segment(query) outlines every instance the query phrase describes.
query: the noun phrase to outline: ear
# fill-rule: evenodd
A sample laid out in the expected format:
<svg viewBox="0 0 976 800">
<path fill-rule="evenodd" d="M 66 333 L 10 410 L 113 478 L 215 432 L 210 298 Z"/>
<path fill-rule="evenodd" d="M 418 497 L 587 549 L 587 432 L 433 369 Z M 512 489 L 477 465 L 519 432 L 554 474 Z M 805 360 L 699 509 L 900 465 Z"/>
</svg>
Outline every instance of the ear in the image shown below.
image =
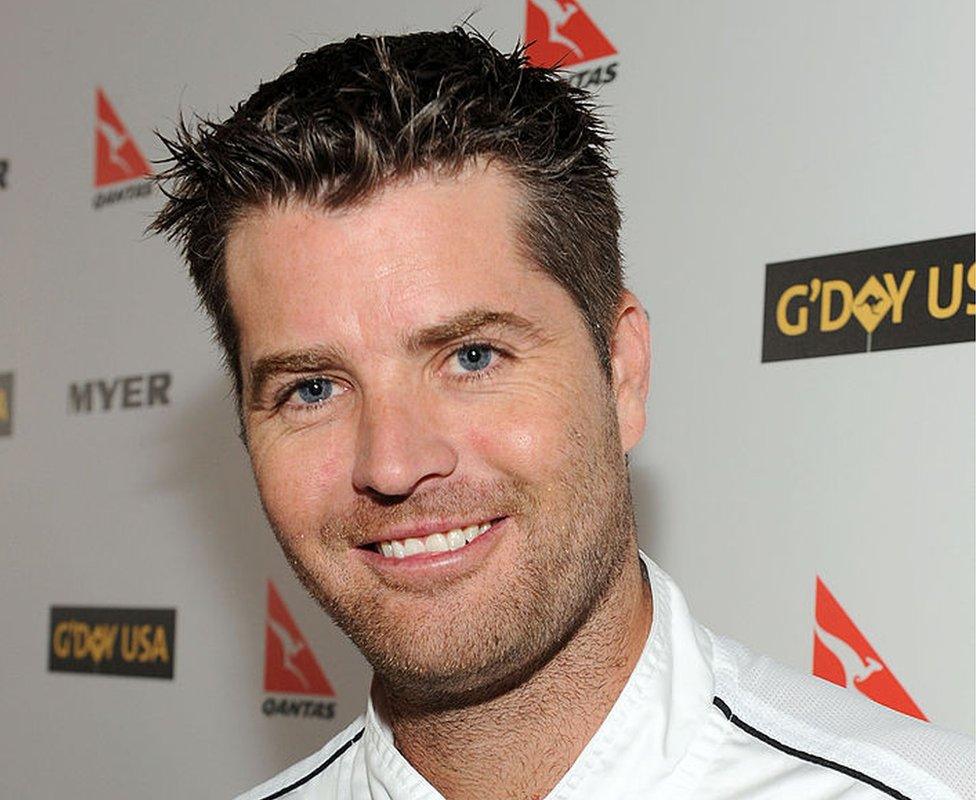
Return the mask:
<svg viewBox="0 0 976 800">
<path fill-rule="evenodd" d="M 625 453 L 633 448 L 642 436 L 646 421 L 645 404 L 649 389 L 651 355 L 649 326 L 647 314 L 640 302 L 631 292 L 624 290 L 618 307 L 610 347 L 613 389 L 622 448 Z"/>
</svg>

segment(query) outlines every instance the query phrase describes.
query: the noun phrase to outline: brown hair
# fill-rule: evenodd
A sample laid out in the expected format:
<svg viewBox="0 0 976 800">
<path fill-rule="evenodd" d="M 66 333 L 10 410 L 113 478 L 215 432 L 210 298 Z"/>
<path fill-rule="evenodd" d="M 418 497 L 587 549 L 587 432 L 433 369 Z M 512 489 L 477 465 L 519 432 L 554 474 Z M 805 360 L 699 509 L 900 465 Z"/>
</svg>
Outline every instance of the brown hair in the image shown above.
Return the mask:
<svg viewBox="0 0 976 800">
<path fill-rule="evenodd" d="M 559 78 L 555 71 L 528 65 L 523 47 L 503 55 L 478 33 L 456 28 L 450 31 L 374 37 L 358 36 L 300 55 L 292 69 L 262 85 L 222 123 L 199 118 L 192 133 L 181 116 L 173 139 L 157 134 L 170 153 L 169 167 L 156 178 L 168 200 L 148 228 L 179 242 L 202 304 L 213 320 L 213 329 L 240 398 L 239 336 L 227 295 L 224 262 L 226 237 L 234 222 L 249 210 L 296 198 L 326 209 L 360 201 L 386 182 L 430 167 L 454 173 L 475 157 L 497 162 L 516 178 L 524 195 L 519 237 L 529 257 L 570 293 L 588 325 L 601 366 L 609 377 L 609 335 L 623 285 L 618 240 L 620 217 L 608 155 L 608 136 L 586 93 Z"/>
</svg>

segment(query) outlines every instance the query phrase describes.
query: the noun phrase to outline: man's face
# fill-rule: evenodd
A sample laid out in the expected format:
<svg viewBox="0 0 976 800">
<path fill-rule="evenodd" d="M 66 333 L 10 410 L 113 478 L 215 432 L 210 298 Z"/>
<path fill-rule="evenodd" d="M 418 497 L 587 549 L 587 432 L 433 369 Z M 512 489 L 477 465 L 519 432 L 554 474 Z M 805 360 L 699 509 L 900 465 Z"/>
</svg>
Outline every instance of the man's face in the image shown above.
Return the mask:
<svg viewBox="0 0 976 800">
<path fill-rule="evenodd" d="M 234 227 L 227 245 L 228 289 L 240 330 L 244 420 L 254 473 L 271 526 L 300 578 L 369 659 L 384 685 L 403 699 L 432 706 L 468 702 L 522 680 L 565 644 L 607 593 L 631 550 L 631 509 L 622 451 L 636 441 L 644 417 L 620 399 L 601 371 L 584 321 L 567 292 L 525 259 L 515 234 L 518 194 L 515 183 L 497 168 L 469 167 L 455 178 L 422 176 L 386 188 L 360 206 L 325 213 L 297 203 L 254 213 Z"/>
</svg>

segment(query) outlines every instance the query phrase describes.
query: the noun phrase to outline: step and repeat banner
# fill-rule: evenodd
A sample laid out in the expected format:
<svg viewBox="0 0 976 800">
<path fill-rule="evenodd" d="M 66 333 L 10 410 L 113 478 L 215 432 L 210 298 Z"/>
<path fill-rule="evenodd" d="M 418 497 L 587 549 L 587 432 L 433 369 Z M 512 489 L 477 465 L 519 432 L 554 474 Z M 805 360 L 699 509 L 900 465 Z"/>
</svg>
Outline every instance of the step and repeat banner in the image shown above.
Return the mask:
<svg viewBox="0 0 976 800">
<path fill-rule="evenodd" d="M 648 433 L 630 459 L 643 548 L 677 579 L 701 622 L 777 659 L 943 727 L 974 733 L 974 318 L 974 8 L 970 1 L 858 0 L 621 3 L 608 0 L 490 0 L 476 5 L 435 0 L 127 3 L 20 3 L 8 7 L 0 34 L 0 489 L 2 644 L 0 651 L 0 797 L 229 797 L 314 750 L 361 712 L 370 675 L 365 662 L 297 584 L 267 527 L 237 434 L 231 390 L 177 254 L 166 242 L 142 233 L 163 198 L 148 180 L 164 152 L 152 131 L 170 134 L 180 113 L 220 117 L 303 51 L 354 34 L 442 29 L 466 20 L 504 49 L 528 40 L 533 62 L 564 64 L 566 80 L 593 91 L 615 139 L 628 283 L 649 307 L 654 355 Z"/>
</svg>

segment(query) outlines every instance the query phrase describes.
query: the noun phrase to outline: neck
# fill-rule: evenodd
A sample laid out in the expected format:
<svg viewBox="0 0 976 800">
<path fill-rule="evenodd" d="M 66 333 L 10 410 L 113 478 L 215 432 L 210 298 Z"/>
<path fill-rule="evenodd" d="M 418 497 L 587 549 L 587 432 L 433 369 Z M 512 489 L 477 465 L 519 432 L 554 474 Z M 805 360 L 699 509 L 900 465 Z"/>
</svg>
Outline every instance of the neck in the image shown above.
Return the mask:
<svg viewBox="0 0 976 800">
<path fill-rule="evenodd" d="M 544 797 L 560 780 L 601 725 L 622 690 L 640 656 L 652 622 L 652 597 L 635 552 L 603 600 L 563 649 L 544 666 L 521 685 L 480 705 L 432 712 L 404 706 L 386 692 L 378 679 L 373 684 L 373 703 L 390 724 L 398 750 L 446 799 L 461 800 L 489 797 L 529 800 Z"/>
</svg>

